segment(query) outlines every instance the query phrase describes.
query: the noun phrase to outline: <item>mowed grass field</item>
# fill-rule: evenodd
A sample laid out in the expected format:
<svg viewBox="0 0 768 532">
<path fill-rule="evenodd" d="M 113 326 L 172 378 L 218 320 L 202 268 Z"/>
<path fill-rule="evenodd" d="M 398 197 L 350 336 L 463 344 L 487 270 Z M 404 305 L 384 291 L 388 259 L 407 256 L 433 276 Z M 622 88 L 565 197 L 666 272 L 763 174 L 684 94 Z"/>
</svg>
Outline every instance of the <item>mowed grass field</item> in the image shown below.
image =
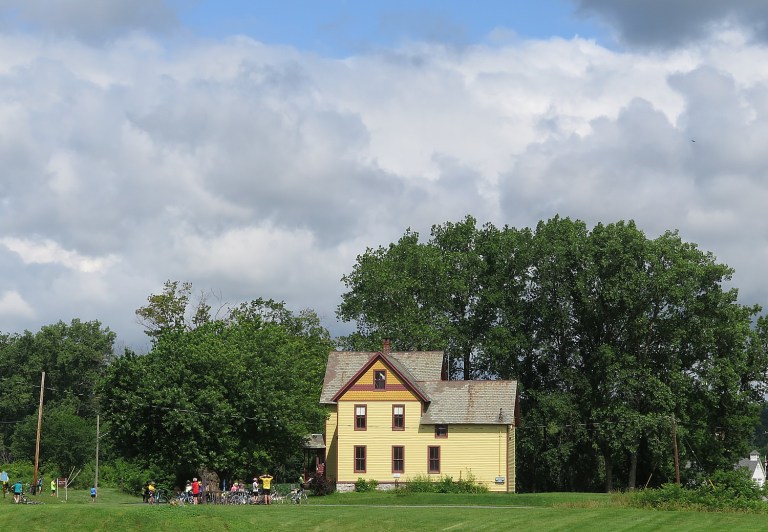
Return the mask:
<svg viewBox="0 0 768 532">
<path fill-rule="evenodd" d="M 270 506 L 230 506 L 208 505 L 176 507 L 167 505 L 147 506 L 140 499 L 121 494 L 114 490 L 103 489 L 97 502 L 92 504 L 87 491 L 69 491 L 67 502 L 44 495 L 33 498 L 44 503 L 33 505 L 14 505 L 10 495 L 0 503 L 0 530 L 49 531 L 110 531 L 131 530 L 172 531 L 247 530 L 339 531 L 447 530 L 454 531 L 544 530 L 583 531 L 646 530 L 652 531 L 703 530 L 768 530 L 768 515 L 641 510 L 624 507 L 609 495 L 560 493 L 507 495 L 489 494 L 467 496 L 448 494 L 395 495 L 391 493 L 337 494 L 327 497 L 311 497 L 308 505 L 274 504 Z"/>
</svg>

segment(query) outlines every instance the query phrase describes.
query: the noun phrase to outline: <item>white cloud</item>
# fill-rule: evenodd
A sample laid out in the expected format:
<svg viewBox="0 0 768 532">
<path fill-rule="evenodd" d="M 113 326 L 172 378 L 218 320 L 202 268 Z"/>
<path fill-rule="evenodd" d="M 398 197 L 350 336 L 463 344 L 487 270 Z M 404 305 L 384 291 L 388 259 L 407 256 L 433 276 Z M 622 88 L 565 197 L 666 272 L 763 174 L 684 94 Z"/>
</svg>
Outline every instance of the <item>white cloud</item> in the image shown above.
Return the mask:
<svg viewBox="0 0 768 532">
<path fill-rule="evenodd" d="M 15 291 L 5 291 L 0 297 L 0 316 L 6 318 L 27 319 L 31 319 L 35 318 L 35 312 L 31 305 L 29 305 L 19 293 Z"/>
<path fill-rule="evenodd" d="M 0 244 L 19 255 L 25 264 L 58 264 L 70 269 L 76 270 L 85 273 L 103 272 L 118 260 L 115 256 L 111 255 L 104 257 L 86 257 L 75 252 L 64 249 L 55 242 L 47 239 L 40 242 L 34 242 L 24 239 L 6 237 L 0 239 Z"/>
<path fill-rule="evenodd" d="M 650 236 L 672 228 L 736 268 L 743 301 L 753 303 L 764 297 L 754 251 L 768 249 L 768 229 L 762 212 L 767 192 L 763 174 L 768 127 L 768 68 L 759 60 L 766 51 L 756 44 L 737 46 L 721 40 L 671 52 L 627 53 L 611 51 L 585 39 L 518 41 L 498 47 L 478 46 L 457 49 L 419 43 L 377 54 L 333 60 L 240 38 L 222 41 L 177 43 L 172 52 L 156 39 L 133 35 L 95 47 L 75 41 L 0 34 L 0 136 L 4 178 L 0 184 L 0 263 L 5 274 L 0 291 L 22 293 L 39 314 L 13 324 L 28 328 L 73 317 L 102 320 L 130 344 L 142 341 L 132 313 L 168 279 L 191 281 L 197 289 L 218 291 L 229 304 L 265 296 L 286 301 L 290 308 L 314 307 L 336 334 L 344 329 L 333 318 L 342 288 L 339 278 L 351 270 L 357 253 L 395 240 L 409 227 L 427 235 L 432 224 L 461 220 L 467 213 L 498 225 L 531 226 L 556 214 L 581 218 L 591 224 L 633 218 Z"/>
</svg>

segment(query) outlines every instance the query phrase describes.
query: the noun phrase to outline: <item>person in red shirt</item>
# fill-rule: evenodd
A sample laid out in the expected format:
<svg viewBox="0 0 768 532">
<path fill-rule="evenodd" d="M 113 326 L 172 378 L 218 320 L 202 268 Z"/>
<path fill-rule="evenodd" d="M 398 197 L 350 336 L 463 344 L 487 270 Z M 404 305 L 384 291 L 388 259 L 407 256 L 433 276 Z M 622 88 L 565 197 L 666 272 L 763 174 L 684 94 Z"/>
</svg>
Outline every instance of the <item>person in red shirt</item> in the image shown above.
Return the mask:
<svg viewBox="0 0 768 532">
<path fill-rule="evenodd" d="M 200 499 L 201 491 L 201 487 L 200 483 L 196 477 L 194 479 L 193 477 L 192 488 L 193 504 L 198 504 Z"/>
</svg>

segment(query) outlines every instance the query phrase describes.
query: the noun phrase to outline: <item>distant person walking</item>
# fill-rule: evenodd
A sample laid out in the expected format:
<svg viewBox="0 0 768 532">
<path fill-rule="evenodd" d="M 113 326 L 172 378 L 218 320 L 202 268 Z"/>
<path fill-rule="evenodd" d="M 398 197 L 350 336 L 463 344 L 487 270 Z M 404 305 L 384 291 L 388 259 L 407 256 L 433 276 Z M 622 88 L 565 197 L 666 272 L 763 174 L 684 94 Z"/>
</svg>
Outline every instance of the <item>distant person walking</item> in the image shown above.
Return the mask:
<svg viewBox="0 0 768 532">
<path fill-rule="evenodd" d="M 95 502 L 97 494 L 97 490 L 96 487 L 91 487 L 90 492 L 91 497 L 91 501 L 92 503 Z"/>
<path fill-rule="evenodd" d="M 52 479 L 50 484 L 51 496 L 55 496 L 56 495 L 57 485 L 56 478 Z"/>
</svg>

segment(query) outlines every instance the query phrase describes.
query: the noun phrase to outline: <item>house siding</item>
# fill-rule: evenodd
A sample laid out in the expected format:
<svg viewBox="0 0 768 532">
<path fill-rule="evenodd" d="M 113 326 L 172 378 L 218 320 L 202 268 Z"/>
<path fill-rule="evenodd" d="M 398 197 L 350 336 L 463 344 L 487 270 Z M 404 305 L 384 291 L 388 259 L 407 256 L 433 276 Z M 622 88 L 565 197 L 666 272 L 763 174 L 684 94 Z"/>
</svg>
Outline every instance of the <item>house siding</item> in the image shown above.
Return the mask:
<svg viewBox="0 0 768 532">
<path fill-rule="evenodd" d="M 325 424 L 325 438 L 326 450 L 325 465 L 326 477 L 333 481 L 337 481 L 338 461 L 338 422 L 337 409 L 336 405 L 327 405 L 329 415 Z"/>
<path fill-rule="evenodd" d="M 491 491 L 507 491 L 507 484 L 495 484 L 496 476 L 502 476 L 508 481 L 508 433 L 506 425 L 449 425 L 448 438 L 434 438 L 434 425 L 420 425 L 421 404 L 412 394 L 410 402 L 399 399 L 391 402 L 378 399 L 367 403 L 367 431 L 354 431 L 354 406 L 366 402 L 357 394 L 353 400 L 347 400 L 348 391 L 338 403 L 338 444 L 336 454 L 338 458 L 337 481 L 342 484 L 351 484 L 362 478 L 366 480 L 376 479 L 381 485 L 396 481 L 392 471 L 392 446 L 404 447 L 404 470 L 398 482 L 406 482 L 408 477 L 428 476 L 436 480 L 445 475 L 450 476 L 455 480 L 464 479 L 471 473 L 477 482 L 485 486 Z M 405 404 L 405 431 L 392 431 L 392 404 Z M 440 474 L 428 474 L 428 450 L 430 446 L 440 446 Z M 367 450 L 366 473 L 356 473 L 354 469 L 354 446 L 365 446 Z M 466 466 L 468 456 L 472 456 L 471 467 Z"/>
<path fill-rule="evenodd" d="M 362 375 L 358 379 L 343 395 L 343 400 L 363 402 L 368 401 L 403 401 L 415 399 L 415 397 L 406 384 L 396 375 L 394 371 L 381 361 L 377 361 Z M 378 370 L 385 370 L 387 374 L 386 386 L 384 390 L 374 390 L 374 372 Z"/>
<path fill-rule="evenodd" d="M 468 473 L 474 476 L 475 482 L 486 487 L 491 491 L 507 491 L 507 468 L 508 458 L 507 425 L 449 425 L 447 438 L 434 438 L 434 426 L 425 425 L 420 432 L 425 438 L 424 462 L 423 466 L 426 472 L 426 446 L 440 446 L 441 469 L 439 475 L 430 474 L 434 479 L 446 475 L 452 477 L 454 481 L 467 478 Z M 504 477 L 505 483 L 498 485 L 495 481 L 496 477 Z M 468 466 L 468 457 L 471 457 L 471 465 Z"/>
<path fill-rule="evenodd" d="M 466 383 L 414 379 L 409 366 L 420 360 L 415 356 L 410 359 L 390 361 L 381 353 L 362 356 L 353 351 L 349 356 L 354 364 L 337 354 L 327 371 L 321 403 L 328 405 L 329 416 L 326 422 L 326 475 L 336 482 L 340 491 L 351 489 L 359 478 L 378 481 L 380 487 L 384 489 L 418 476 L 436 480 L 448 476 L 456 481 L 470 477 L 477 483 L 494 492 L 515 492 L 515 424 L 518 418 L 519 406 L 515 400 L 515 381 L 482 381 Z M 393 405 L 404 405 L 404 430 L 393 428 Z M 429 473 L 429 449 L 439 447 L 440 472 Z M 403 447 L 403 472 L 393 472 L 393 447 Z M 365 406 L 365 428 L 355 429 L 355 406 Z M 383 389 L 376 389 L 374 379 L 375 371 L 386 370 L 386 383 Z M 365 464 L 355 471 L 355 448 L 365 448 Z M 446 438 L 435 438 L 435 423 L 448 425 L 448 433 Z M 509 415 L 514 409 L 515 421 Z"/>
<path fill-rule="evenodd" d="M 392 446 L 403 446 L 405 450 L 405 469 L 401 477 L 409 475 L 410 469 L 416 466 L 416 446 L 419 442 L 419 421 L 421 414 L 421 403 L 412 396 L 410 401 L 399 400 L 390 402 L 378 400 L 367 403 L 367 431 L 354 431 L 354 405 L 366 402 L 359 398 L 349 401 L 342 400 L 338 404 L 339 430 L 338 453 L 338 478 L 340 483 L 354 483 L 358 477 L 366 479 L 375 479 L 381 482 L 394 482 L 392 474 Z M 366 474 L 354 473 L 354 446 L 367 446 L 367 457 Z M 392 404 L 405 405 L 405 430 L 392 430 Z"/>
<path fill-rule="evenodd" d="M 508 447 L 507 452 L 508 456 L 506 482 L 507 480 L 507 492 L 516 492 L 516 428 L 513 426 L 508 426 L 507 431 L 507 435 Z"/>
</svg>

